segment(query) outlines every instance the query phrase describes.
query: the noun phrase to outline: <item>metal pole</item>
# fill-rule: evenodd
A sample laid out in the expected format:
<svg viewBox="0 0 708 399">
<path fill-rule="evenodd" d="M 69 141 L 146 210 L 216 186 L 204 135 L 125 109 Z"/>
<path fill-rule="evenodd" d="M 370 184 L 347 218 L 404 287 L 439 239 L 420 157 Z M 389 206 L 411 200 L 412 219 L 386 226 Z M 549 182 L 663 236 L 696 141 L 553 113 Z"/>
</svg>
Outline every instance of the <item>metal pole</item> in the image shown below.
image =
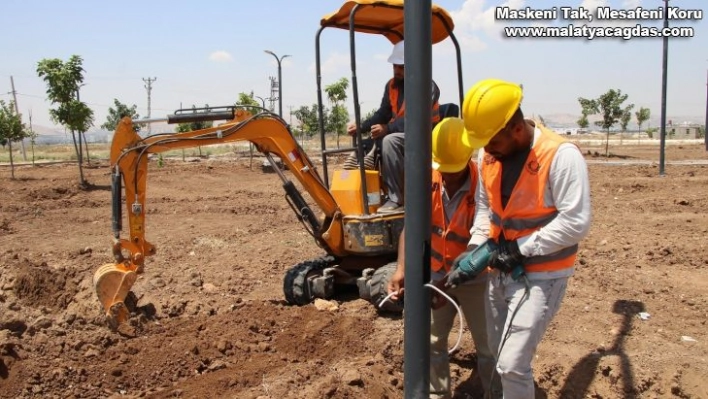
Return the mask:
<svg viewBox="0 0 708 399">
<path fill-rule="evenodd" d="M 282 100 L 283 96 L 282 91 L 282 83 L 281 62 L 285 57 L 290 57 L 290 55 L 283 55 L 282 57 L 278 57 L 275 53 L 269 50 L 263 50 L 265 52 L 272 55 L 276 59 L 278 68 L 278 93 L 279 111 L 279 115 L 282 119 Z"/>
<path fill-rule="evenodd" d="M 17 93 L 15 89 L 14 80 L 13 76 L 10 76 L 12 93 L 14 102 L 16 115 L 21 118 L 21 116 L 19 112 L 19 109 L 16 95 Z M 25 162 L 27 161 L 25 148 L 24 143 L 24 138 L 20 141 L 23 160 Z"/>
<path fill-rule="evenodd" d="M 708 69 L 707 72 L 707 77 L 706 86 L 707 90 L 706 95 L 706 112 L 705 116 L 704 135 L 705 150 L 708 151 Z"/>
<path fill-rule="evenodd" d="M 406 130 L 405 151 L 405 188 L 405 267 L 406 285 L 404 321 L 404 397 L 409 398 L 429 398 L 430 342 L 430 291 L 423 285 L 430 281 L 431 181 L 431 89 L 432 83 L 431 0 L 408 1 L 404 10 L 404 35 L 406 42 L 404 58 L 405 70 L 405 101 L 406 105 L 405 122 Z"/>
<path fill-rule="evenodd" d="M 663 51 L 662 74 L 662 88 L 661 111 L 660 143 L 660 155 L 659 176 L 665 176 L 665 150 L 666 128 L 666 108 L 667 86 L 668 49 L 668 36 L 664 36 L 663 41 Z M 668 20 L 668 0 L 664 0 L 664 28 L 668 28 L 669 25 Z"/>
</svg>

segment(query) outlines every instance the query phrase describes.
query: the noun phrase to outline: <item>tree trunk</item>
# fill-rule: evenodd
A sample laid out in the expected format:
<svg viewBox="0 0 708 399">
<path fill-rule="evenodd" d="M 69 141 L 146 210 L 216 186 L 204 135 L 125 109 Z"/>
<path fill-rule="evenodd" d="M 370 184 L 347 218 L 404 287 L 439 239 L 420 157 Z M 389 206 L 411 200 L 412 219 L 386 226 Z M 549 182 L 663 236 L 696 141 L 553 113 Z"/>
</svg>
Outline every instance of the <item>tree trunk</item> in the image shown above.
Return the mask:
<svg viewBox="0 0 708 399">
<path fill-rule="evenodd" d="M 11 143 L 12 141 L 8 139 L 9 156 L 10 160 L 11 168 L 11 179 L 15 180 L 14 170 L 14 166 L 12 152 L 12 147 Z"/>
<path fill-rule="evenodd" d="M 253 143 L 250 143 L 249 141 L 249 168 L 252 169 L 253 157 Z"/>
<path fill-rule="evenodd" d="M 607 129 L 606 138 L 606 158 L 610 157 L 609 156 L 609 128 Z"/>
<path fill-rule="evenodd" d="M 80 180 L 80 186 L 83 187 L 86 185 L 84 178 L 82 166 L 82 155 L 81 140 L 81 136 L 79 133 L 79 141 L 77 146 L 76 135 L 74 130 L 71 131 L 73 141 L 77 155 L 77 162 L 79 170 Z"/>
<path fill-rule="evenodd" d="M 85 136 L 85 132 L 82 132 L 83 140 L 84 144 L 85 142 L 86 156 L 86 160 L 87 166 L 90 166 L 90 162 L 89 147 L 88 143 Z"/>
</svg>

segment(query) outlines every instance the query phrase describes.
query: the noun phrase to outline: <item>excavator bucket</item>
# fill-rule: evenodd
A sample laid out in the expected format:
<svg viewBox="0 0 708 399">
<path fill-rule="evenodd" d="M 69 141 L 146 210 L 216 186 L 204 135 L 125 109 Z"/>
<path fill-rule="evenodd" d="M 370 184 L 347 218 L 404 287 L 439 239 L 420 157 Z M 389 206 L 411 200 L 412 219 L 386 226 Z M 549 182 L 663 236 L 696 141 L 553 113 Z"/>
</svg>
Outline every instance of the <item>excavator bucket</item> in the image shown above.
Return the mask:
<svg viewBox="0 0 708 399">
<path fill-rule="evenodd" d="M 128 319 L 129 313 L 127 306 L 124 302 L 126 298 L 137 278 L 137 272 L 120 263 L 110 263 L 102 266 L 95 272 L 93 279 L 94 288 L 100 301 L 104 308 L 110 326 L 115 329 L 121 323 Z"/>
</svg>

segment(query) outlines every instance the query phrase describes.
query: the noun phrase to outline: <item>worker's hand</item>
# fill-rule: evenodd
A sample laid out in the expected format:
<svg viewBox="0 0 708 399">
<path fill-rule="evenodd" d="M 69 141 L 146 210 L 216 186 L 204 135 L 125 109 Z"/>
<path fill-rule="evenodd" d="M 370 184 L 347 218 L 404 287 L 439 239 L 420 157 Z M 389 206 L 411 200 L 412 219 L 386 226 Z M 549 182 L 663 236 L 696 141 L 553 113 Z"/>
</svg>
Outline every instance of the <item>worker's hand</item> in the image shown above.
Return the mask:
<svg viewBox="0 0 708 399">
<path fill-rule="evenodd" d="M 390 299 L 393 301 L 398 301 L 404 287 L 404 269 L 398 266 L 396 270 L 389 281 L 387 286 L 387 290 L 388 294 L 393 294 Z"/>
<path fill-rule="evenodd" d="M 469 245 L 468 246 L 465 251 L 464 251 L 454 259 L 452 266 L 452 270 L 458 268 L 460 262 L 471 254 L 478 246 L 479 245 Z"/>
<path fill-rule="evenodd" d="M 387 134 L 388 132 L 388 126 L 385 124 L 376 124 L 378 125 L 373 125 L 371 128 L 371 135 L 373 139 L 377 139 L 381 138 Z"/>
<path fill-rule="evenodd" d="M 355 123 L 351 122 L 347 125 L 347 133 L 352 136 L 354 136 L 356 133 L 356 127 Z"/>
<path fill-rule="evenodd" d="M 452 270 L 448 275 L 447 280 L 445 283 L 445 288 L 453 288 L 457 286 L 462 283 L 472 280 L 478 276 L 470 272 L 463 271 L 459 266 L 461 261 L 468 257 L 477 247 L 477 245 L 469 245 L 466 250 L 456 257 L 457 258 L 453 261 Z"/>
<path fill-rule="evenodd" d="M 490 266 L 506 273 L 511 273 L 518 265 L 523 265 L 524 258 L 519 249 L 518 244 L 515 240 L 507 242 L 491 253 L 490 258 Z"/>
</svg>

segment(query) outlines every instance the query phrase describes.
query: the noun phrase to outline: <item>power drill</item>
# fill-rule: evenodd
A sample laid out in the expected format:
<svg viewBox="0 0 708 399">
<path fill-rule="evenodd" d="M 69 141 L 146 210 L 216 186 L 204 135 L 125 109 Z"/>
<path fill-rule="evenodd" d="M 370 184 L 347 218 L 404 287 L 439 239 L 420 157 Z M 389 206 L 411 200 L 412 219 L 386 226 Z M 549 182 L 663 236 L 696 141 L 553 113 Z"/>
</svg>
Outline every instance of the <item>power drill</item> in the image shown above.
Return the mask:
<svg viewBox="0 0 708 399">
<path fill-rule="evenodd" d="M 467 256 L 460 261 L 458 267 L 462 271 L 466 273 L 467 275 L 475 277 L 482 273 L 487 267 L 489 265 L 492 252 L 499 250 L 500 248 L 498 244 L 491 240 L 488 240 L 484 243 L 476 248 Z M 524 273 L 524 269 L 522 264 L 517 264 L 510 274 L 514 280 L 518 280 Z"/>
</svg>

